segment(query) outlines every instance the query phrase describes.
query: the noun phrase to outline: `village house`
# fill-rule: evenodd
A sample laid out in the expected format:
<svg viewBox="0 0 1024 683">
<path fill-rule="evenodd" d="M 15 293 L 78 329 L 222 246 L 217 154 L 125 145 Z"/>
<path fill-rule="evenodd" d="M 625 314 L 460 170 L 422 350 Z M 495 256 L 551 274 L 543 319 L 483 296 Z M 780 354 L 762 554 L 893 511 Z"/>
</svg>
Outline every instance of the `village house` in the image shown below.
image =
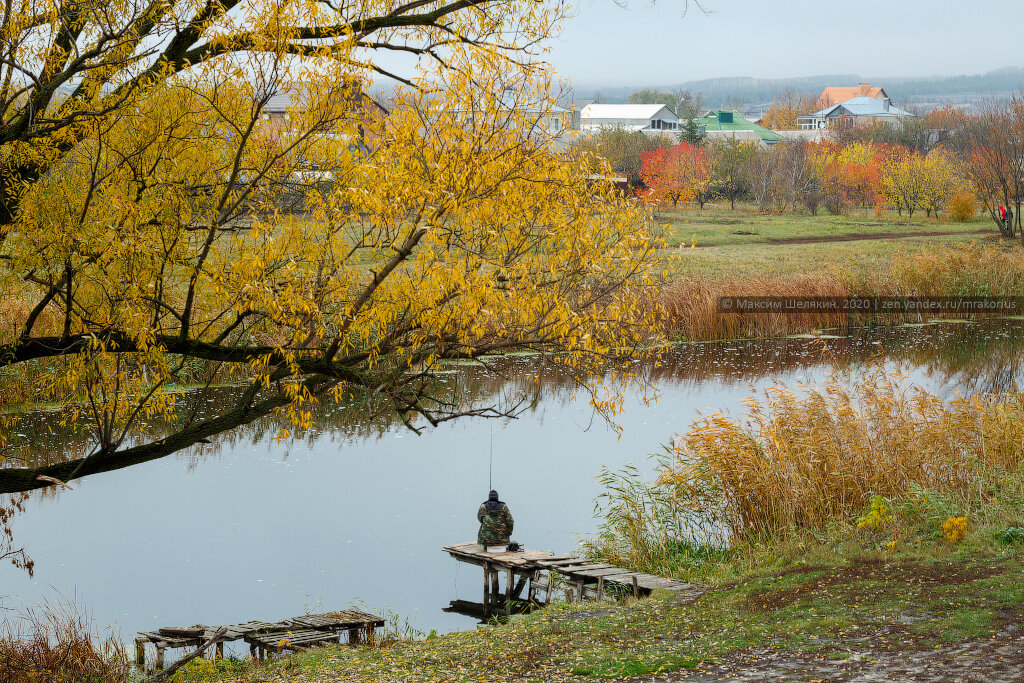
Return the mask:
<svg viewBox="0 0 1024 683">
<path fill-rule="evenodd" d="M 892 124 L 907 118 L 915 118 L 913 114 L 893 105 L 888 97 L 880 101 L 868 96 L 859 96 L 808 115 L 797 117 L 798 128 L 804 130 L 827 129 L 837 125 L 852 126 L 882 122 Z"/>
<path fill-rule="evenodd" d="M 889 98 L 883 88 L 874 86 L 869 82 L 862 82 L 857 86 L 846 87 L 842 86 L 831 86 L 824 89 L 815 104 L 815 110 L 820 111 L 858 97 L 868 97 L 881 102 Z"/>
<path fill-rule="evenodd" d="M 479 109 L 456 110 L 455 113 L 464 124 L 471 125 L 480 120 L 490 121 L 494 124 L 507 118 L 509 123 L 523 131 L 528 138 L 541 138 L 553 141 L 557 147 L 568 148 L 573 132 L 573 112 L 548 100 L 506 89 L 505 93 L 497 100 L 495 109 L 483 115 L 485 105 L 480 105 Z"/>
<path fill-rule="evenodd" d="M 516 110 L 519 114 L 524 116 L 531 127 L 531 134 L 537 135 L 544 134 L 554 137 L 559 137 L 569 134 L 573 127 L 573 116 L 571 111 L 554 104 L 534 102 L 521 102 L 508 105 Z"/>
<path fill-rule="evenodd" d="M 783 136 L 765 127 L 759 125 L 745 118 L 737 110 L 711 110 L 704 117 L 694 120 L 698 127 L 702 131 L 707 139 L 734 139 L 738 141 L 754 142 L 762 146 L 768 146 L 786 140 Z"/>
<path fill-rule="evenodd" d="M 373 141 L 368 139 L 367 124 L 372 121 L 379 121 L 389 116 L 389 112 L 384 106 L 368 95 L 358 85 L 339 91 L 338 97 L 343 98 L 351 103 L 350 114 L 356 121 L 356 144 L 372 146 Z M 267 130 L 282 130 L 289 127 L 291 112 L 298 106 L 302 106 L 303 94 L 300 85 L 279 91 L 270 97 L 263 109 L 262 119 Z"/>
<path fill-rule="evenodd" d="M 580 113 L 580 130 L 584 132 L 598 132 L 603 130 L 618 129 L 642 132 L 646 134 L 665 135 L 676 133 L 679 129 L 679 118 L 668 106 L 660 104 L 601 104 L 594 103 L 584 106 Z"/>
</svg>

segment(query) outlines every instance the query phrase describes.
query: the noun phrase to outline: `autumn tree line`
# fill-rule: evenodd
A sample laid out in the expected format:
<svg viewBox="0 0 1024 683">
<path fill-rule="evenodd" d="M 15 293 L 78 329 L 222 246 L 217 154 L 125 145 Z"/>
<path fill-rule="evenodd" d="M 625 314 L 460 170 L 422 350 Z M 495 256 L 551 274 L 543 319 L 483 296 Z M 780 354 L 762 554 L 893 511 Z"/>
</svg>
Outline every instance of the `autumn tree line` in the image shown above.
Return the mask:
<svg viewBox="0 0 1024 683">
<path fill-rule="evenodd" d="M 703 208 L 710 201 L 728 202 L 733 209 L 738 201 L 750 201 L 762 212 L 797 212 L 842 214 L 854 208 L 896 212 L 900 216 L 946 217 L 959 221 L 972 220 L 981 208 L 1008 238 L 1020 233 L 1021 204 L 1024 200 L 1024 92 L 1003 103 L 990 103 L 981 115 L 969 116 L 952 107 L 944 107 L 917 118 L 889 124 L 833 128 L 823 142 L 796 141 L 768 146 L 728 138 L 706 139 L 696 142 L 618 130 L 609 131 L 578 141 L 578 148 L 604 156 L 615 171 L 626 176 L 635 195 L 656 205 L 676 207 L 689 202 Z M 1014 208 L 1014 225 L 1005 225 L 1000 218 L 999 205 Z"/>
</svg>

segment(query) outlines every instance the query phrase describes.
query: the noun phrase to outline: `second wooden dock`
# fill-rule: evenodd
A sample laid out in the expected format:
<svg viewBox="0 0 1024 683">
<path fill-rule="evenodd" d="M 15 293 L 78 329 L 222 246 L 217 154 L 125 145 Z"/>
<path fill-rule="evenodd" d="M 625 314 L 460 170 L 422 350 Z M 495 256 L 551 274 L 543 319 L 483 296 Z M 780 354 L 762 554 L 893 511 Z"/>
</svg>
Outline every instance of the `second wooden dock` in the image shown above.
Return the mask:
<svg viewBox="0 0 1024 683">
<path fill-rule="evenodd" d="M 164 627 L 152 632 L 140 632 L 136 642 L 138 668 L 145 670 L 147 644 L 152 644 L 156 650 L 155 669 L 164 669 L 164 654 L 166 649 L 185 648 L 198 648 L 211 639 L 216 649 L 215 658 L 223 657 L 223 643 L 242 640 L 249 645 L 253 658 L 262 661 L 267 655 L 286 650 L 301 650 L 314 646 L 341 642 L 345 634 L 349 643 L 370 643 L 376 629 L 385 625 L 384 618 L 358 610 L 349 609 L 321 614 L 310 614 L 275 622 L 254 621 L 227 626 Z"/>
</svg>

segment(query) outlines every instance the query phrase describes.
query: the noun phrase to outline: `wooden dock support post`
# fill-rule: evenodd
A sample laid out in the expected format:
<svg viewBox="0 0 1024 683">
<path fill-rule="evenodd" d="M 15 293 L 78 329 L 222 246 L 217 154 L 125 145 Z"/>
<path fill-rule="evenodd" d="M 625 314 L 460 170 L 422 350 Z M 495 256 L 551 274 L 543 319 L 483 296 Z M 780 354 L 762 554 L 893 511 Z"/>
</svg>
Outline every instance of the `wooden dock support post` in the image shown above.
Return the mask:
<svg viewBox="0 0 1024 683">
<path fill-rule="evenodd" d="M 527 573 L 522 573 L 516 581 L 513 590 L 512 588 L 511 598 L 518 601 L 522 599 L 522 594 L 530 575 Z"/>
<path fill-rule="evenodd" d="M 604 586 L 604 577 L 599 575 L 598 579 L 596 601 L 601 602 L 603 598 Z"/>
<path fill-rule="evenodd" d="M 155 665 L 157 671 L 162 671 L 164 668 L 164 658 L 165 648 L 158 645 L 156 649 L 156 660 Z"/>
<path fill-rule="evenodd" d="M 631 576 L 631 581 L 633 593 L 634 598 L 639 598 L 639 594 L 638 579 L 636 575 Z"/>
<path fill-rule="evenodd" d="M 135 638 L 136 648 L 136 664 L 140 671 L 145 671 L 145 649 L 146 639 L 139 637 Z"/>
<path fill-rule="evenodd" d="M 218 641 L 215 646 L 215 650 L 214 661 L 219 661 L 224 659 L 224 645 L 223 641 Z"/>
<path fill-rule="evenodd" d="M 485 609 L 489 607 L 490 603 L 490 563 L 484 561 L 483 566 L 484 589 L 483 596 L 483 605 Z"/>
<path fill-rule="evenodd" d="M 499 573 L 497 569 L 492 568 L 490 573 L 491 575 L 491 585 L 490 589 L 492 604 L 494 606 L 498 606 L 500 600 L 500 596 Z"/>
</svg>

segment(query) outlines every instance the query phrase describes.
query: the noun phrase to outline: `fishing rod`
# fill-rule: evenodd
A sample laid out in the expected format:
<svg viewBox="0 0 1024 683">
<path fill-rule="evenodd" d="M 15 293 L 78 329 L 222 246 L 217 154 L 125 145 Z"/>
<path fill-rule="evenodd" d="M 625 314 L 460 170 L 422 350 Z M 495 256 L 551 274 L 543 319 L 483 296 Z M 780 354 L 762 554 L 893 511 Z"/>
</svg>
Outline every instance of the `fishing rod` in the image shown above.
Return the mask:
<svg viewBox="0 0 1024 683">
<path fill-rule="evenodd" d="M 490 434 L 490 440 L 489 463 L 489 491 L 493 489 L 493 422 L 489 420 Z"/>
</svg>

